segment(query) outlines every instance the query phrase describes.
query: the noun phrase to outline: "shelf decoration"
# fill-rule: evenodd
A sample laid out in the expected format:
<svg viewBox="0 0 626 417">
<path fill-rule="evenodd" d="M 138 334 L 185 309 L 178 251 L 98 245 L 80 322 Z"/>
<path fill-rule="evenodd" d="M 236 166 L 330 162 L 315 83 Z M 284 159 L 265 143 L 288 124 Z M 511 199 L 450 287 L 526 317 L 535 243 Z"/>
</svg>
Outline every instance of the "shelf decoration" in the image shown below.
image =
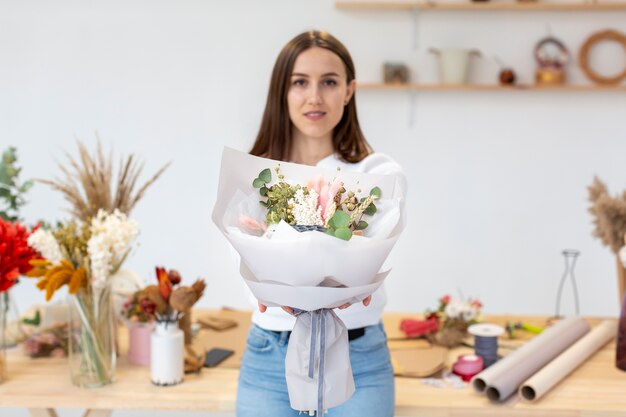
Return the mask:
<svg viewBox="0 0 626 417">
<path fill-rule="evenodd" d="M 455 84 L 453 85 L 466 84 L 468 81 L 469 69 L 471 57 L 482 57 L 480 51 L 473 49 L 447 48 L 439 49 L 435 48 L 431 48 L 428 50 L 439 58 L 440 80 L 441 84 Z"/>
<path fill-rule="evenodd" d="M 584 43 L 579 52 L 579 65 L 586 76 L 593 82 L 603 85 L 614 85 L 619 83 L 626 79 L 626 67 L 616 75 L 612 76 L 606 76 L 599 74 L 591 68 L 590 63 L 589 63 L 591 51 L 599 42 L 606 41 L 613 41 L 619 43 L 623 48 L 626 53 L 626 35 L 615 30 L 608 29 L 592 34 Z"/>
<path fill-rule="evenodd" d="M 405 84 L 409 83 L 410 79 L 409 73 L 409 69 L 407 65 L 401 63 L 397 63 L 385 62 L 383 65 L 383 78 L 385 84 Z"/>
<path fill-rule="evenodd" d="M 534 51 L 534 55 L 537 62 L 537 67 L 535 75 L 535 79 L 536 83 L 541 85 L 546 84 L 550 85 L 555 84 L 565 84 L 566 78 L 565 67 L 570 58 L 570 53 L 563 43 L 559 40 L 551 36 L 549 36 L 540 40 L 536 45 Z"/>
</svg>

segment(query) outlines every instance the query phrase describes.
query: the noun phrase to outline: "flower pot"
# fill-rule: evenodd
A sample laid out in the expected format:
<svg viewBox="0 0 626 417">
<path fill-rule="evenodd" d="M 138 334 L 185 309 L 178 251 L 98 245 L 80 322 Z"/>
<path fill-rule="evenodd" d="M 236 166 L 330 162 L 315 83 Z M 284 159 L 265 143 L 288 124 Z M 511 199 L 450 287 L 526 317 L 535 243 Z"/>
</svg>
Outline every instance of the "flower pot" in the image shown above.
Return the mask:
<svg viewBox="0 0 626 417">
<path fill-rule="evenodd" d="M 147 366 L 150 365 L 150 345 L 151 337 L 154 327 L 154 323 L 131 323 L 128 325 L 129 339 L 128 362 L 133 365 Z"/>
<path fill-rule="evenodd" d="M 110 288 L 106 286 L 101 289 L 95 289 L 90 286 L 81 288 L 76 295 L 70 296 L 69 303 L 69 361 L 72 382 L 77 386 L 89 388 L 98 387 L 114 382 L 116 359 L 115 338 L 116 322 L 114 318 Z"/>
</svg>

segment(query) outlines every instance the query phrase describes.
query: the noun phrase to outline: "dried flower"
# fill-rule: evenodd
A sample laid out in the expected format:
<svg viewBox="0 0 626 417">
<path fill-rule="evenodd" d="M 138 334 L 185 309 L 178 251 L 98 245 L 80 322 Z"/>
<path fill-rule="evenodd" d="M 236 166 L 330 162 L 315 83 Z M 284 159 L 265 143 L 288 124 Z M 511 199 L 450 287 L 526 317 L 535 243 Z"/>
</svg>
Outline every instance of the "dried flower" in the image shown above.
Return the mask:
<svg viewBox="0 0 626 417">
<path fill-rule="evenodd" d="M 60 263 L 62 256 L 59 244 L 51 231 L 40 228 L 29 236 L 28 240 L 28 244 L 35 249 L 47 260 L 51 263 L 56 264 Z"/>
<path fill-rule="evenodd" d="M 301 188 L 296 191 L 293 198 L 288 200 L 295 223 L 299 225 L 318 225 L 323 226 L 324 222 L 321 216 L 322 210 L 321 206 L 318 206 L 318 202 L 319 196 L 315 190 L 310 190 L 307 194 L 304 189 Z"/>
<path fill-rule="evenodd" d="M 320 226 L 321 231 L 344 240 L 348 240 L 355 234 L 361 234 L 369 224 L 361 219 L 365 215 L 372 215 L 376 213 L 376 207 L 374 201 L 382 196 L 380 188 L 374 187 L 368 196 L 358 199 L 356 193 L 352 191 L 348 192 L 346 198 L 342 199 L 343 194 L 347 192 L 340 179 L 336 177 L 331 183 L 327 183 L 322 177 L 307 182 L 307 186 L 292 185 L 284 181 L 284 176 L 278 167 L 274 169 L 278 175 L 279 182 L 270 186 L 272 179 L 271 169 L 265 168 L 252 183 L 253 187 L 259 189 L 259 194 L 267 200 L 259 202 L 267 208 L 266 221 L 268 225 L 277 224 L 282 220 L 293 226 Z M 243 226 L 254 233 L 258 232 L 251 228 L 248 222 L 243 222 L 239 219 Z"/>
<path fill-rule="evenodd" d="M 162 174 L 168 167 L 169 163 L 160 168 L 148 181 L 135 192 L 136 185 L 143 168 L 143 164 L 139 164 L 133 155 L 128 156 L 119 167 L 115 190 L 112 189 L 113 183 L 113 165 L 111 156 L 107 159 L 104 154 L 99 138 L 98 139 L 97 152 L 91 155 L 82 142 L 78 141 L 79 157 L 78 161 L 68 154 L 66 156 L 71 169 L 66 168 L 65 164 L 58 164 L 65 177 L 63 180 L 58 179 L 52 180 L 40 179 L 36 181 L 49 185 L 63 194 L 65 198 L 72 206 L 71 211 L 77 218 L 87 222 L 92 218 L 102 209 L 109 213 L 113 213 L 116 209 L 128 215 L 143 196 L 145 192 Z"/>
<path fill-rule="evenodd" d="M 606 185 L 599 179 L 595 176 L 593 184 L 588 187 L 590 205 L 589 212 L 593 215 L 595 227 L 593 235 L 601 240 L 603 244 L 611 248 L 616 255 L 624 244 L 624 237 L 626 233 L 626 191 L 617 196 L 610 196 Z"/>
<path fill-rule="evenodd" d="M 103 210 L 99 210 L 96 217 L 92 219 L 90 227 L 91 236 L 87 244 L 87 250 L 91 265 L 91 274 L 94 285 L 101 286 L 105 284 L 107 278 L 116 272 L 119 267 L 126 257 L 131 247 L 132 242 L 138 233 L 138 223 L 134 220 L 128 219 L 126 215 L 116 209 L 113 213 L 109 214 Z"/>
</svg>

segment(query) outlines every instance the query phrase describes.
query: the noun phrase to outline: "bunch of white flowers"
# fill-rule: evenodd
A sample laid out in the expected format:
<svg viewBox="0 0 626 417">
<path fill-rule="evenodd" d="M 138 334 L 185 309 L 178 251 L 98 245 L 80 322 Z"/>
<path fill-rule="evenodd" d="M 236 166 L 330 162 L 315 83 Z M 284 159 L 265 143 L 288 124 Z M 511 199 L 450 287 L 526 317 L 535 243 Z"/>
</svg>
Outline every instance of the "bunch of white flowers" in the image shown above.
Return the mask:
<svg viewBox="0 0 626 417">
<path fill-rule="evenodd" d="M 309 190 L 309 194 L 305 194 L 303 189 L 299 188 L 296 192 L 293 198 L 288 200 L 289 205 L 293 205 L 292 212 L 297 225 L 316 225 L 323 226 L 324 222 L 322 218 L 322 210 L 320 206 L 318 206 L 319 196 L 315 190 Z"/>
<path fill-rule="evenodd" d="M 477 318 L 479 313 L 479 308 L 474 303 L 470 302 L 464 302 L 457 300 L 451 300 L 446 306 L 444 311 L 448 318 L 453 319 L 461 319 L 465 321 L 469 321 L 473 320 Z"/>
<path fill-rule="evenodd" d="M 29 236 L 28 241 L 29 246 L 40 252 L 43 257 L 50 262 L 55 265 L 59 264 L 63 257 L 58 243 L 52 232 L 40 228 Z"/>
<path fill-rule="evenodd" d="M 127 255 L 131 247 L 132 242 L 138 233 L 138 223 L 134 220 L 130 219 L 123 213 L 116 209 L 113 213 L 110 214 L 101 209 L 96 216 L 92 219 L 90 227 L 91 235 L 87 245 L 90 262 L 93 285 L 102 286 L 111 274 L 115 273 Z"/>
</svg>

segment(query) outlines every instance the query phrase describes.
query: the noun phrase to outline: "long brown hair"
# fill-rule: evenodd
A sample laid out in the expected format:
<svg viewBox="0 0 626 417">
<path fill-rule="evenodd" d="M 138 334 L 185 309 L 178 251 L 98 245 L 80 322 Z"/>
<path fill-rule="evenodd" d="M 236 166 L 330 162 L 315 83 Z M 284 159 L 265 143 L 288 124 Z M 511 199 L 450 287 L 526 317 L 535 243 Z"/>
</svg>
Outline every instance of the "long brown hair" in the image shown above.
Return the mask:
<svg viewBox="0 0 626 417">
<path fill-rule="evenodd" d="M 319 47 L 331 51 L 341 59 L 346 69 L 348 85 L 355 77 L 355 68 L 351 57 L 346 47 L 338 40 L 328 33 L 317 31 L 308 31 L 297 36 L 287 43 L 280 53 L 273 68 L 266 105 L 258 135 L 249 154 L 285 161 L 289 158 L 292 146 L 291 123 L 288 110 L 287 95 L 289 89 L 291 74 L 297 57 L 306 50 L 313 47 Z M 348 162 L 359 162 L 372 152 L 360 128 L 357 116 L 356 102 L 354 94 L 344 109 L 343 116 L 333 131 L 333 148 L 340 158 Z"/>
</svg>

